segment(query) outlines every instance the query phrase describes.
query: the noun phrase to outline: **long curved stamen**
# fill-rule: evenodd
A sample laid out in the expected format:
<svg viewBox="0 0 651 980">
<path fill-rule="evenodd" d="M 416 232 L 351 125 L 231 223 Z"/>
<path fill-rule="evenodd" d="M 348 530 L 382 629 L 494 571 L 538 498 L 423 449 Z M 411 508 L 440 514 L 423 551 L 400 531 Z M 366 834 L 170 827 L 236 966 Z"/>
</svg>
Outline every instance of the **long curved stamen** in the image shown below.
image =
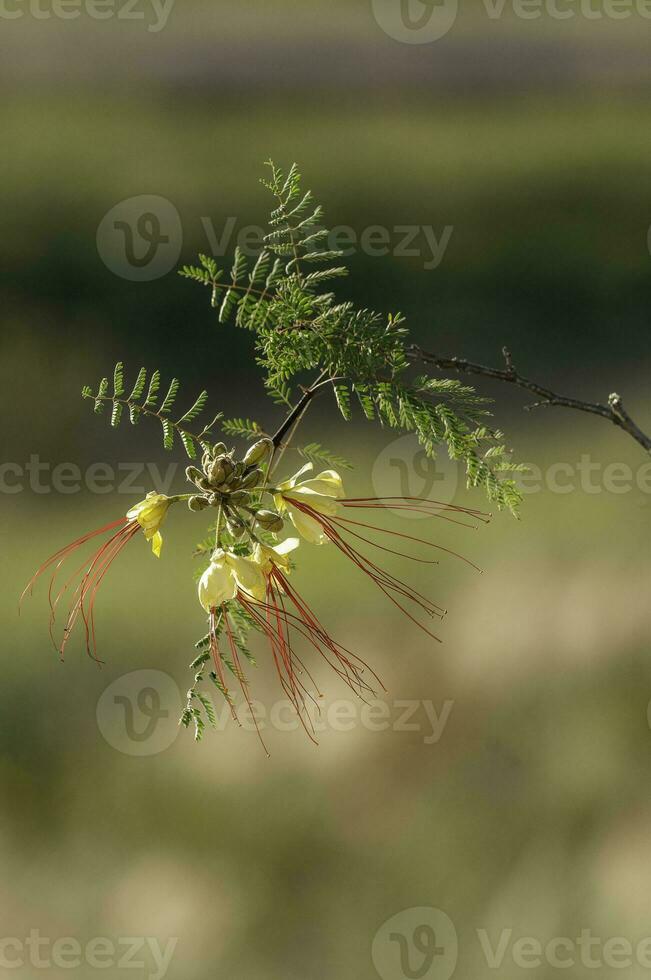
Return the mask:
<svg viewBox="0 0 651 980">
<path fill-rule="evenodd" d="M 64 559 L 71 553 L 91 539 L 125 524 L 125 519 L 122 518 L 101 528 L 88 533 L 70 544 L 59 550 L 41 565 L 26 587 L 21 595 L 19 602 L 19 606 L 21 606 L 26 596 L 33 593 L 34 586 L 38 580 L 45 572 L 49 568 L 58 560 L 60 565 Z"/>
<path fill-rule="evenodd" d="M 417 605 L 428 616 L 441 618 L 446 613 L 440 606 L 423 596 L 414 589 L 388 572 L 380 568 L 343 538 L 335 525 L 336 519 L 322 514 L 304 502 L 293 499 L 292 504 L 319 524 L 330 541 L 368 576 L 372 579 L 385 596 L 405 614 L 411 621 L 432 638 L 440 642 L 439 638 L 415 618 L 395 596 L 400 595 Z"/>
<path fill-rule="evenodd" d="M 427 517 L 434 517 L 459 526 L 475 529 L 477 525 L 447 517 L 447 511 L 463 514 L 488 524 L 491 516 L 463 508 L 458 508 L 453 505 L 438 505 L 433 509 L 425 505 L 429 503 L 436 503 L 416 498 L 412 498 L 417 502 L 411 503 L 411 498 L 396 497 L 394 498 L 368 498 L 368 502 L 360 502 L 353 498 L 347 499 L 341 499 L 337 502 L 348 508 L 355 509 L 370 509 L 396 511 L 405 511 L 409 513 L 421 514 Z M 393 503 L 383 503 L 384 500 L 393 500 Z M 438 511 L 443 508 L 443 513 Z"/>
<path fill-rule="evenodd" d="M 267 601 L 254 603 L 267 613 L 267 622 L 272 615 L 277 623 L 293 629 L 305 637 L 318 651 L 335 671 L 359 694 L 364 691 L 370 694 L 376 693 L 360 676 L 364 670 L 369 671 L 381 687 L 381 681 L 367 663 L 332 639 L 308 605 L 291 585 L 288 578 L 275 566 L 270 577 L 279 586 L 278 590 L 270 588 Z M 292 664 L 287 658 L 283 639 L 278 643 L 289 674 L 293 675 Z M 296 612 L 292 613 L 285 606 L 278 592 L 287 596 Z M 327 649 L 336 660 L 333 664 L 326 652 Z"/>
<path fill-rule="evenodd" d="M 345 505 L 380 505 L 391 509 L 395 504 L 384 504 L 383 501 L 392 501 L 405 502 L 405 506 L 414 506 L 418 508 L 432 508 L 445 512 L 449 511 L 469 515 L 485 523 L 490 523 L 491 515 L 479 510 L 458 505 L 412 496 L 399 495 L 391 496 L 347 498 L 340 499 L 339 502 Z"/>
<path fill-rule="evenodd" d="M 86 534 L 58 551 L 43 563 L 26 587 L 20 598 L 20 606 L 28 594 L 32 595 L 34 586 L 46 571 L 53 569 L 48 589 L 48 601 L 50 612 L 48 628 L 52 643 L 62 659 L 70 636 L 80 616 L 84 624 L 87 653 L 98 663 L 94 608 L 97 592 L 105 576 L 113 562 L 140 528 L 137 522 L 122 518 Z M 56 592 L 58 577 L 67 559 L 89 541 L 107 532 L 115 532 L 87 559 L 81 564 Z M 60 643 L 56 639 L 54 633 L 59 603 L 77 580 Z"/>
<path fill-rule="evenodd" d="M 86 638 L 86 647 L 88 654 L 97 661 L 94 625 L 94 602 L 97 589 L 110 566 L 126 545 L 137 532 L 138 526 L 127 525 L 124 529 L 110 539 L 94 554 L 86 571 L 75 592 L 76 597 L 70 610 L 64 633 L 64 638 L 59 652 L 63 658 L 66 644 L 80 614 L 84 623 Z M 91 592 L 91 604 L 88 611 L 85 606 L 86 598 Z M 92 637 L 94 650 L 91 650 L 91 635 Z"/>
<path fill-rule="evenodd" d="M 278 580 L 283 591 L 287 594 L 305 622 L 309 623 L 314 635 L 320 638 L 325 646 L 333 653 L 339 663 L 343 665 L 352 675 L 356 684 L 370 693 L 375 693 L 369 685 L 359 679 L 359 673 L 368 670 L 378 683 L 383 687 L 381 680 L 367 663 L 331 638 L 310 607 L 291 585 L 287 577 L 278 568 L 274 568 L 274 577 Z"/>
<path fill-rule="evenodd" d="M 305 694 L 309 695 L 302 684 L 297 678 L 293 665 L 292 656 L 288 656 L 289 641 L 281 627 L 274 627 L 268 616 L 262 615 L 256 606 L 268 611 L 267 603 L 258 603 L 242 595 L 238 597 L 241 604 L 246 610 L 258 629 L 266 636 L 269 641 L 275 667 L 283 690 L 294 707 L 301 723 L 310 738 L 314 741 L 303 717 L 303 713 L 306 709 L 305 700 Z"/>
<path fill-rule="evenodd" d="M 354 521 L 347 518 L 329 518 L 335 524 L 343 523 L 360 527 L 364 527 L 375 531 L 413 541 L 426 546 L 434 548 L 461 560 L 477 571 L 481 572 L 480 568 L 466 557 L 452 550 L 433 542 L 410 535 L 367 523 Z M 402 557 L 418 562 L 438 565 L 438 561 L 429 561 L 411 555 L 386 548 L 379 544 L 352 531 L 348 532 L 374 546 Z"/>
<path fill-rule="evenodd" d="M 90 635 L 92 636 L 93 656 L 97 661 L 97 647 L 95 625 L 95 601 L 98 590 L 103 580 L 109 569 L 115 560 L 130 541 L 138 532 L 138 528 L 134 527 L 126 530 L 122 540 L 117 543 L 115 549 L 107 557 L 94 579 L 94 584 L 90 582 L 83 599 L 85 599 L 92 586 L 88 608 L 88 622 L 84 615 L 84 620 L 86 624 L 86 628 L 87 650 L 89 647 L 89 636 L 88 623 L 90 624 Z M 82 615 L 85 614 L 82 607 Z"/>
<path fill-rule="evenodd" d="M 364 701 L 364 694 L 374 695 L 375 691 L 360 675 L 367 669 L 382 687 L 381 681 L 366 663 L 331 638 L 308 605 L 291 585 L 286 575 L 274 564 L 269 574 L 265 600 L 254 599 L 243 592 L 238 593 L 238 600 L 259 630 L 267 637 L 281 685 L 296 711 L 302 725 L 311 740 L 315 742 L 313 722 L 308 710 L 308 700 L 320 711 L 319 703 L 298 675 L 304 672 L 320 698 L 320 690 L 312 676 L 293 649 L 291 639 L 291 632 L 298 633 L 318 652 L 332 670 Z M 285 599 L 292 605 L 293 613 L 287 606 Z"/>
</svg>

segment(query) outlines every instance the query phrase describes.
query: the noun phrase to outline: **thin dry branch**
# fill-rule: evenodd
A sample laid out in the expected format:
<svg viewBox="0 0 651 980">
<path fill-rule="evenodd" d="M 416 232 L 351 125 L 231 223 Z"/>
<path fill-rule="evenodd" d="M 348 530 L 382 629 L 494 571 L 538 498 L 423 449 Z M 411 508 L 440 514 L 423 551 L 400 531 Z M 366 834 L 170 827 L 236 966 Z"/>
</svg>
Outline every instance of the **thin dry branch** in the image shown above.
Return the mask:
<svg viewBox="0 0 651 980">
<path fill-rule="evenodd" d="M 600 416 L 623 430 L 648 452 L 651 452 L 651 438 L 633 420 L 626 410 L 618 393 L 609 394 L 607 403 L 591 402 L 561 395 L 523 376 L 515 369 L 510 352 L 505 346 L 502 351 L 505 361 L 505 367 L 501 369 L 482 365 L 457 357 L 443 357 L 427 351 L 416 345 L 412 345 L 408 350 L 408 354 L 412 360 L 436 366 L 440 369 L 483 376 L 512 384 L 534 393 L 540 400 L 526 406 L 527 411 L 537 407 L 556 406 L 568 408 Z"/>
</svg>

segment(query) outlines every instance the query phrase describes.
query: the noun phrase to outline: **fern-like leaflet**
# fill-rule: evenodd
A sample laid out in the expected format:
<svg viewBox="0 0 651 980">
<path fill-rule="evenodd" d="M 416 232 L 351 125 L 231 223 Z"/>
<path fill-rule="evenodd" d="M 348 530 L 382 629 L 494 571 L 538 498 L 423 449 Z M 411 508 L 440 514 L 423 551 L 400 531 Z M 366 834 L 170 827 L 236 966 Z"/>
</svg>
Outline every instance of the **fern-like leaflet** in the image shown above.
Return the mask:
<svg viewBox="0 0 651 980">
<path fill-rule="evenodd" d="M 207 391 L 202 391 L 190 408 L 176 420 L 170 418 L 180 387 L 178 379 L 172 379 L 161 404 L 157 407 L 160 388 L 160 373 L 156 370 L 151 375 L 146 397 L 143 401 L 148 375 L 146 368 L 141 368 L 130 394 L 125 397 L 124 368 L 123 362 L 118 362 L 114 368 L 113 389 L 110 394 L 108 378 L 101 379 L 96 393 L 87 385 L 82 390 L 82 397 L 94 400 L 95 412 L 101 412 L 105 404 L 112 404 L 111 424 L 114 428 L 119 425 L 124 408 L 128 408 L 130 421 L 134 426 L 142 415 L 157 419 L 162 427 L 164 449 L 173 450 L 177 434 L 181 440 L 189 459 L 197 458 L 198 448 L 209 449 L 212 431 L 222 417 L 221 412 L 198 433 L 188 430 L 188 424 L 196 420 L 205 407 L 208 397 Z"/>
</svg>

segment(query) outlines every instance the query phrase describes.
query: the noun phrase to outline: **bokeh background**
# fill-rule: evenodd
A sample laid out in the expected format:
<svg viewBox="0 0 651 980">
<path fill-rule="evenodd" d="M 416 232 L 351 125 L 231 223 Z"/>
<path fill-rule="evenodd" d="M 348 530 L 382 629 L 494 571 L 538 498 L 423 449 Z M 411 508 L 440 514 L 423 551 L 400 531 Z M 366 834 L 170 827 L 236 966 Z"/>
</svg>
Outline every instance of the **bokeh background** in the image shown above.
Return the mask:
<svg viewBox="0 0 651 980">
<path fill-rule="evenodd" d="M 178 0 L 161 31 L 144 2 L 142 20 L 43 17 L 27 5 L 0 30 L 3 234 L 0 239 L 2 443 L 1 762 L 2 939 L 74 937 L 83 947 L 95 937 L 177 939 L 169 980 L 351 980 L 450 977 L 451 949 L 430 963 L 414 944 L 423 906 L 445 911 L 458 938 L 457 976 L 552 977 L 560 970 L 545 959 L 529 970 L 514 960 L 512 942 L 525 935 L 541 942 L 590 933 L 634 945 L 650 935 L 651 805 L 649 534 L 651 480 L 643 450 L 605 422 L 549 409 L 525 415 L 522 395 L 482 384 L 519 459 L 537 465 L 519 523 L 503 514 L 481 529 L 417 526 L 482 566 L 483 575 L 450 558 L 417 579 L 449 609 L 438 645 L 428 642 L 327 550 L 310 553 L 296 579 L 336 633 L 374 663 L 388 688 L 389 729 L 373 732 L 355 706 L 350 723 L 326 723 L 317 749 L 300 733 L 267 728 L 268 760 L 253 733 L 228 726 L 197 744 L 175 728 L 174 691 L 184 692 L 201 619 L 191 576 L 201 518 L 174 515 L 160 564 L 135 542 L 106 581 L 98 608 L 103 670 L 87 659 L 78 639 L 62 666 L 48 643 L 45 589 L 17 617 L 17 595 L 40 560 L 80 533 L 116 518 L 156 482 L 151 470 L 132 489 L 109 483 L 105 493 L 52 487 L 55 466 L 150 464 L 183 489 L 183 459 L 164 454 L 154 425 L 114 432 L 79 397 L 121 358 L 133 373 L 142 363 L 179 377 L 189 399 L 206 385 L 214 407 L 275 425 L 279 410 L 264 403 L 248 336 L 216 325 L 205 294 L 170 271 L 151 281 L 129 281 L 102 262 L 95 239 L 102 217 L 126 198 L 155 194 L 170 201 L 182 221 L 178 265 L 210 247 L 205 230 L 263 223 L 269 203 L 258 179 L 269 156 L 285 166 L 296 159 L 333 225 L 454 228 L 440 265 L 426 270 L 423 256 L 352 254 L 340 294 L 372 307 L 405 312 L 415 339 L 434 351 L 497 363 L 506 343 L 522 371 L 574 395 L 602 399 L 616 389 L 647 428 L 651 281 L 647 232 L 651 220 L 648 25 L 636 11 L 627 19 L 489 17 L 482 3 L 462 3 L 453 27 L 434 43 L 410 44 L 388 35 L 370 2 Z M 481 504 L 444 459 L 430 472 L 412 448 L 360 420 L 346 427 L 324 399 L 306 424 L 305 433 L 355 460 L 349 486 L 361 492 L 435 491 L 458 503 Z M 130 671 L 163 672 L 154 748 L 101 721 L 110 684 L 137 697 Z M 155 976 L 152 958 L 136 972 L 114 961 L 106 968 L 46 969 L 49 976 Z M 270 709 L 279 698 L 262 649 L 253 692 Z M 601 976 L 647 976 L 644 961 L 621 967 L 594 948 Z M 476 930 L 487 930 L 493 947 L 511 929 L 501 966 L 490 969 Z M 398 940 L 376 935 L 386 921 L 405 911 L 398 923 L 411 957 L 400 964 Z M 322 672 L 326 711 L 348 692 Z M 433 707 L 444 721 L 436 739 L 421 702 Z M 577 949 L 567 976 L 592 975 Z M 613 462 L 630 468 L 618 483 L 605 468 Z M 12 975 L 41 975 L 26 959 Z M 404 700 L 418 706 L 404 730 Z"/>
</svg>

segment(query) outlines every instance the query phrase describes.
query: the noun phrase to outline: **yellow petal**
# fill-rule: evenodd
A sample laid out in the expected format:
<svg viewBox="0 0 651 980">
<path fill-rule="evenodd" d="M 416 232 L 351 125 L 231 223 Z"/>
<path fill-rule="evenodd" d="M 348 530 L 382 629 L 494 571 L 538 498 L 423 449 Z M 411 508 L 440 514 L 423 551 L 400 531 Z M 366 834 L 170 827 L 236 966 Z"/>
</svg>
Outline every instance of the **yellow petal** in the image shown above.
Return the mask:
<svg viewBox="0 0 651 980">
<path fill-rule="evenodd" d="M 224 560 L 211 563 L 201 577 L 198 588 L 199 599 L 206 612 L 235 597 L 237 590 L 237 583 L 232 570 Z"/>
<path fill-rule="evenodd" d="M 291 520 L 299 534 L 311 543 L 320 545 L 326 543 L 329 539 L 316 519 L 296 508 L 292 506 L 290 501 L 288 501 L 288 509 Z"/>
<path fill-rule="evenodd" d="M 154 555 L 158 558 L 160 558 L 163 540 L 161 533 L 158 530 L 153 536 L 151 540 L 152 542 L 152 551 Z"/>
<path fill-rule="evenodd" d="M 344 491 L 342 477 L 334 470 L 325 470 L 316 475 L 313 480 L 307 482 L 310 486 L 314 483 L 324 483 L 330 485 L 333 491 L 330 495 L 337 496 L 344 496 Z M 326 492 L 325 489 L 319 492 Z"/>
<path fill-rule="evenodd" d="M 305 473 L 312 472 L 313 468 L 313 463 L 308 462 L 295 474 L 289 479 L 278 485 L 278 489 L 285 490 L 295 487 Z"/>
<path fill-rule="evenodd" d="M 289 538 L 276 545 L 271 547 L 261 543 L 256 544 L 254 555 L 254 560 L 261 568 L 264 574 L 268 576 L 271 572 L 274 564 L 288 571 L 291 561 L 290 554 L 300 546 L 300 539 L 296 538 Z"/>
<path fill-rule="evenodd" d="M 137 521 L 144 533 L 147 541 L 154 540 L 165 519 L 172 500 L 165 495 L 152 492 L 142 501 L 129 510 L 126 516 L 129 521 Z M 154 547 L 154 553 L 160 553 L 160 543 Z"/>
<path fill-rule="evenodd" d="M 266 583 L 265 576 L 260 564 L 250 558 L 232 555 L 228 555 L 226 560 L 231 569 L 237 584 L 242 591 L 262 602 L 266 594 Z"/>
<path fill-rule="evenodd" d="M 297 538 L 288 538 L 272 548 L 272 549 L 278 556 L 283 557 L 288 555 L 300 546 L 300 540 Z"/>
<path fill-rule="evenodd" d="M 296 499 L 307 504 L 316 511 L 327 516 L 333 516 L 337 513 L 339 505 L 333 496 L 320 493 L 312 489 L 305 484 L 295 488 L 285 497 L 286 503 L 291 504 L 292 499 Z"/>
</svg>

